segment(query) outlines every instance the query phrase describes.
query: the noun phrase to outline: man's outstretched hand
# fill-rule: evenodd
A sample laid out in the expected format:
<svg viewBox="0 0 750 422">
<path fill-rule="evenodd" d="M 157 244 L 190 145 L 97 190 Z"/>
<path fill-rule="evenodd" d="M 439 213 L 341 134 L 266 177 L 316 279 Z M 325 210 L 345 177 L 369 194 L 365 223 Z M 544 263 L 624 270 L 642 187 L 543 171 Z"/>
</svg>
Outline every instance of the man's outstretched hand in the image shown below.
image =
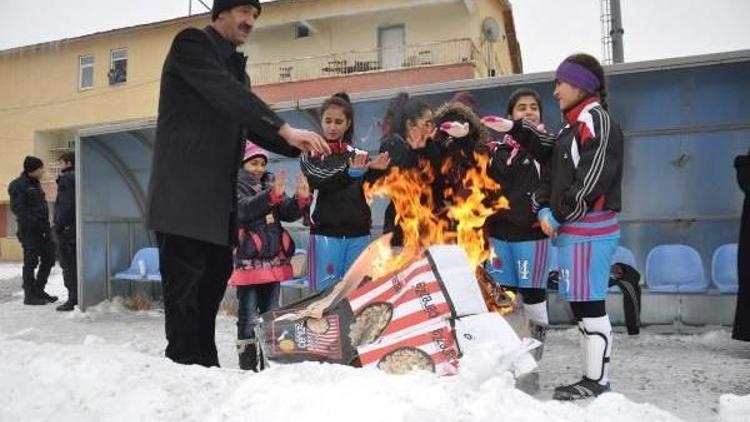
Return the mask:
<svg viewBox="0 0 750 422">
<path fill-rule="evenodd" d="M 314 132 L 307 130 L 294 128 L 286 124 L 279 130 L 279 135 L 286 140 L 288 144 L 305 152 L 309 152 L 313 155 L 326 155 L 331 153 L 330 149 L 328 145 L 321 136 Z"/>
</svg>

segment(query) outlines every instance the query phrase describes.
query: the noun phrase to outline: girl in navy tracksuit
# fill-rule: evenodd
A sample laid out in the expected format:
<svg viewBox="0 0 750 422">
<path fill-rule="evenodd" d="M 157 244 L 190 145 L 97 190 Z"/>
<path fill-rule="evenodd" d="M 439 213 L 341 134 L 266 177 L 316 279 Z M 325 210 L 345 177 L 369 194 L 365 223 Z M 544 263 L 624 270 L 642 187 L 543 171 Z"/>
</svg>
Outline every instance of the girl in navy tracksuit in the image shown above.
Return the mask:
<svg viewBox="0 0 750 422">
<path fill-rule="evenodd" d="M 623 137 L 620 128 L 610 117 L 607 111 L 605 83 L 603 69 L 596 59 L 586 54 L 576 54 L 565 59 L 557 69 L 554 96 L 558 99 L 566 125 L 554 140 L 522 122 L 497 119 L 492 127 L 498 130 L 509 132 L 520 144 L 548 156 L 549 173 L 543 173 L 534 199 L 541 228 L 559 246 L 558 257 L 560 270 L 559 293 L 569 301 L 580 331 L 584 372 L 582 379 L 574 384 L 556 387 L 553 398 L 564 400 L 574 400 L 598 395 L 609 390 L 608 372 L 612 345 L 612 331 L 605 305 L 611 259 L 618 244 L 620 231 L 617 215 L 621 208 L 621 189 L 623 150 Z"/>
<path fill-rule="evenodd" d="M 542 165 L 537 157 L 521 145 L 509 134 L 505 134 L 500 142 L 490 142 L 491 156 L 489 174 L 500 183 L 501 191 L 510 203 L 510 209 L 502 210 L 489 219 L 486 225 L 494 253 L 493 257 L 487 266 L 489 273 L 497 283 L 503 286 L 518 289 L 522 295 L 524 311 L 533 337 L 543 342 L 549 321 L 547 312 L 546 291 L 550 242 L 542 230 L 532 206 L 532 195 L 539 186 Z M 541 98 L 535 90 L 523 88 L 515 91 L 508 100 L 506 114 L 509 119 L 521 121 L 541 131 L 542 115 Z M 535 350 L 537 360 L 541 358 L 542 346 Z"/>
<path fill-rule="evenodd" d="M 321 125 L 324 137 L 332 150 L 330 155 L 317 157 L 306 154 L 301 155 L 301 168 L 316 196 L 314 210 L 312 214 L 308 255 L 308 276 L 311 290 L 318 291 L 327 288 L 342 278 L 353 262 L 370 242 L 371 212 L 364 195 L 363 185 L 365 173 L 371 168 L 385 168 L 388 164 L 387 155 L 381 155 L 367 163 L 367 153 L 352 146 L 354 119 L 353 108 L 346 93 L 337 93 L 325 101 L 321 107 Z"/>
</svg>

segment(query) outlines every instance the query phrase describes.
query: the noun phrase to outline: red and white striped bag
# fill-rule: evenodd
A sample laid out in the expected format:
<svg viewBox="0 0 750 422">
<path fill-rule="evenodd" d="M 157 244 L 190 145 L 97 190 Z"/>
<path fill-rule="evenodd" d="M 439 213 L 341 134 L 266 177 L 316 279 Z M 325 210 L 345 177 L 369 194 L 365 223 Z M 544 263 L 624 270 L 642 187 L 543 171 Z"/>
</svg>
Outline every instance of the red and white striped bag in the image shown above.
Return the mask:
<svg viewBox="0 0 750 422">
<path fill-rule="evenodd" d="M 371 342 L 382 336 L 401 335 L 437 321 L 487 312 L 487 308 L 483 299 L 475 276 L 468 268 L 467 259 L 463 251 L 455 247 L 443 247 L 437 246 L 429 249 L 421 259 L 417 259 L 396 272 L 366 283 L 348 295 L 348 301 L 354 316 L 353 337 L 355 346 L 360 346 Z M 361 324 L 375 325 L 368 328 L 370 336 L 361 336 L 357 333 L 363 330 Z"/>
<path fill-rule="evenodd" d="M 449 320 L 443 319 L 437 319 L 428 324 L 424 324 L 409 331 L 384 336 L 374 343 L 358 347 L 357 350 L 362 367 L 375 367 L 393 374 L 400 374 L 415 370 L 424 370 L 441 375 L 455 375 L 458 371 L 460 352 L 457 346 L 454 330 Z"/>
</svg>

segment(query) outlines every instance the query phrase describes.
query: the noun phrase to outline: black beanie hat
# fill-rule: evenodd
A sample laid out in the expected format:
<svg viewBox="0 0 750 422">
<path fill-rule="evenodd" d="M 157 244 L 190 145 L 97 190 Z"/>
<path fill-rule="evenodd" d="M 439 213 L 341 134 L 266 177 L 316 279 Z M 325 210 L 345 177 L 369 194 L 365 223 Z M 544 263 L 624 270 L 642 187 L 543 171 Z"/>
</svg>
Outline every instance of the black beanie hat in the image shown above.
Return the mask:
<svg viewBox="0 0 750 422">
<path fill-rule="evenodd" d="M 220 13 L 238 6 L 247 5 L 255 6 L 260 13 L 261 7 L 260 0 L 214 0 L 212 8 L 212 21 L 215 21 Z"/>
<path fill-rule="evenodd" d="M 43 163 L 41 159 L 33 156 L 26 156 L 23 163 L 24 171 L 25 173 L 29 173 L 34 171 L 42 167 L 43 167 Z"/>
</svg>

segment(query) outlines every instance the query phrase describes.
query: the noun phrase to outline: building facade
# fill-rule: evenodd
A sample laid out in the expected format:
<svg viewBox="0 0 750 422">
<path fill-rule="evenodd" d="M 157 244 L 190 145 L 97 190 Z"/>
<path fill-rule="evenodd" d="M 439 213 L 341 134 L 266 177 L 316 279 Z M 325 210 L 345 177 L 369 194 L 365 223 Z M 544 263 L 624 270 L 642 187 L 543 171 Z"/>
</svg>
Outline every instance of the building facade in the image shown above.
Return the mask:
<svg viewBox="0 0 750 422">
<path fill-rule="evenodd" d="M 257 93 L 268 102 L 275 103 L 321 97 L 343 89 L 352 93 L 456 80 L 521 73 L 522 66 L 510 2 L 502 0 L 277 0 L 263 3 L 263 12 L 249 43 L 242 48 L 250 58 L 248 70 Z M 50 202 L 55 198 L 56 159 L 61 152 L 73 147 L 80 129 L 134 121 L 152 121 L 156 118 L 161 68 L 173 36 L 185 27 L 203 27 L 211 21 L 209 13 L 0 51 L 0 151 L 0 255 L 0 259 L 18 259 L 21 251 L 15 236 L 14 218 L 9 210 L 7 186 L 21 172 L 24 155 L 37 155 L 48 165 L 44 185 Z"/>
</svg>

